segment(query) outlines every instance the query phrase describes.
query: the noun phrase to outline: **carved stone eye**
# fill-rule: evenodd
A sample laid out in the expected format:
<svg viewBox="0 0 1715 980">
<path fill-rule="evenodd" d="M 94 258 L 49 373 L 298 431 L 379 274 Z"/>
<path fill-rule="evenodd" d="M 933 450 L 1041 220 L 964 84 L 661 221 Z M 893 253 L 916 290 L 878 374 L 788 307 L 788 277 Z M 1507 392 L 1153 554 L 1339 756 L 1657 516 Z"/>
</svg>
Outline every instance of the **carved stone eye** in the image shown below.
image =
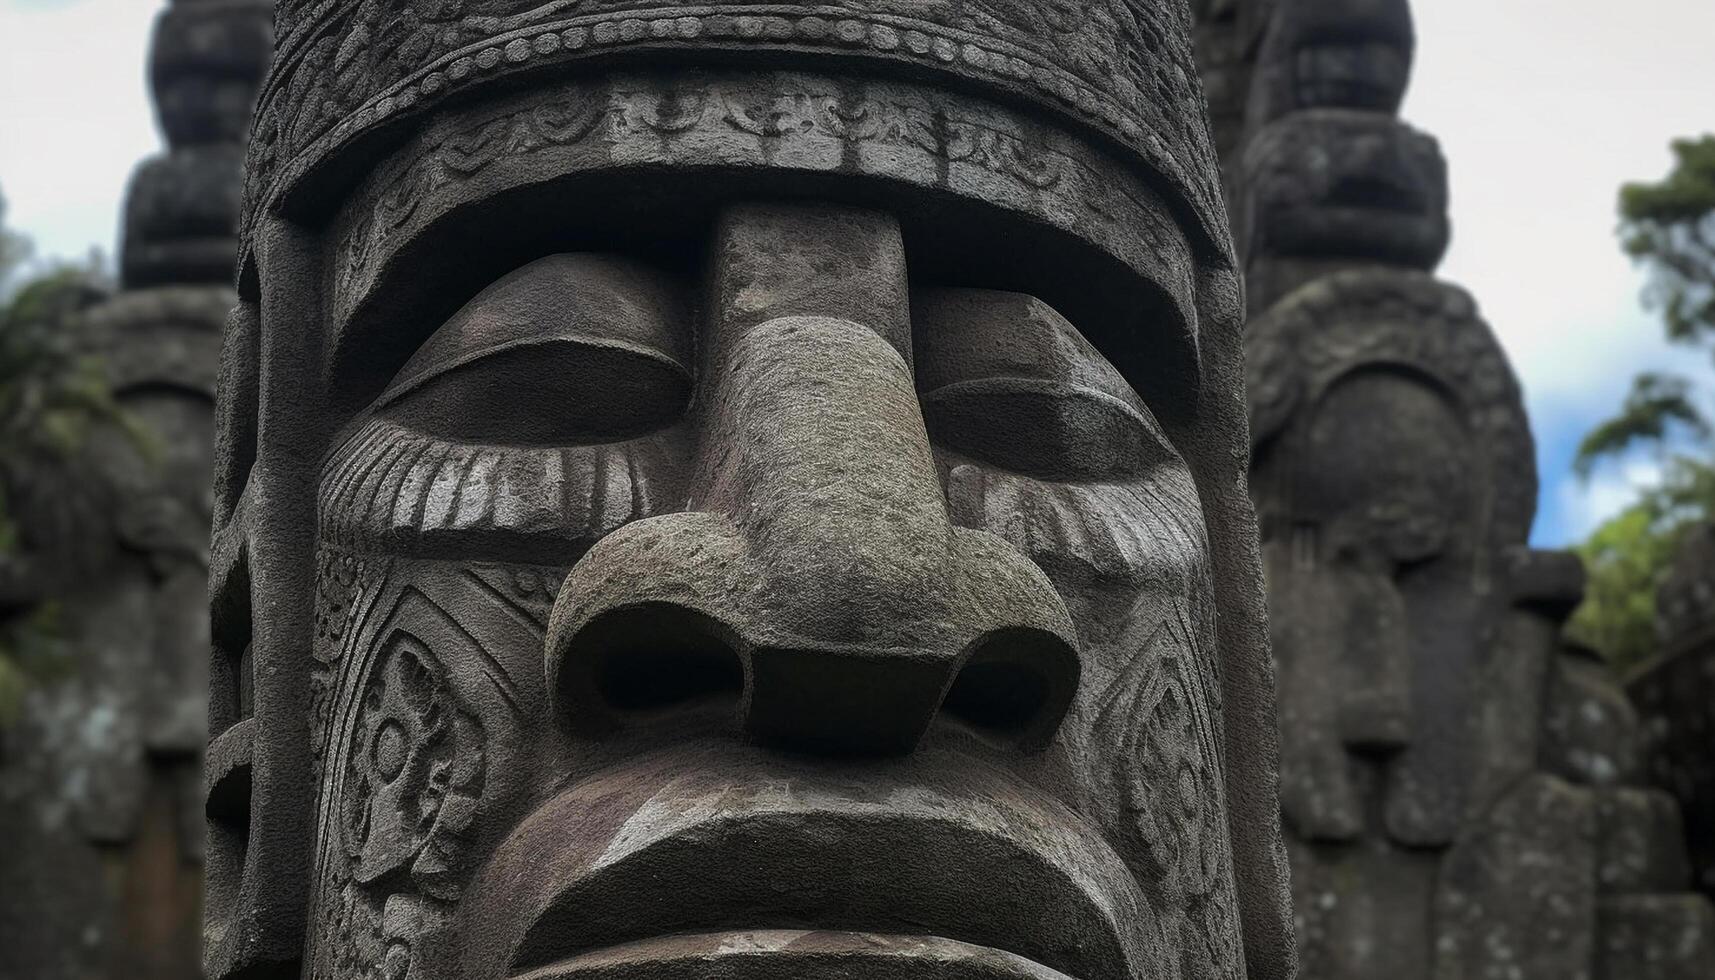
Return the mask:
<svg viewBox="0 0 1715 980">
<path fill-rule="evenodd" d="M 991 379 L 947 385 L 923 397 L 926 424 L 935 442 L 1007 469 L 1048 480 L 1115 479 L 1138 474 L 1166 453 L 1151 425 L 1136 409 L 1100 392 L 1021 379 Z"/>
<path fill-rule="evenodd" d="M 1123 377 L 1061 314 L 1037 298 L 1023 294 L 973 289 L 925 289 L 913 295 L 917 381 L 928 431 L 936 443 L 1002 468 L 1048 480 L 1115 480 L 1137 475 L 1174 454 L 1149 412 Z"/>
<path fill-rule="evenodd" d="M 379 402 L 380 412 L 417 431 L 456 440 L 511 445 L 574 445 L 617 441 L 652 431 L 679 419 L 689 401 L 693 376 L 688 366 L 686 319 L 675 283 L 645 266 L 612 256 L 572 254 L 551 256 L 525 266 L 487 288 L 436 331 L 405 366 Z"/>
</svg>

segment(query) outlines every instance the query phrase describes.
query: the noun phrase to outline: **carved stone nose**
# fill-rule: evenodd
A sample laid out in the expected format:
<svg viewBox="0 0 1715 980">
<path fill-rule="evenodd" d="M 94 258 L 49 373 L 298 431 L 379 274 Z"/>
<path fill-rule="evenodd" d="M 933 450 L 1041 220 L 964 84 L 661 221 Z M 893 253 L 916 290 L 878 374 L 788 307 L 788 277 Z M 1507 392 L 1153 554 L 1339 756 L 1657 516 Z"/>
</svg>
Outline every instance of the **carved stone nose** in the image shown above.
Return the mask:
<svg viewBox="0 0 1715 980">
<path fill-rule="evenodd" d="M 1037 747 L 1050 739 L 1077 686 L 1078 662 L 1069 614 L 1042 571 L 1000 538 L 951 526 L 912 379 L 903 252 L 894 221 L 880 214 L 780 208 L 746 208 L 729 214 L 721 229 L 701 394 L 702 452 L 693 511 L 630 524 L 599 542 L 567 576 L 549 625 L 548 682 L 568 723 L 596 730 L 612 724 L 627 697 L 674 690 L 685 675 L 707 677 L 739 692 L 743 729 L 754 737 L 802 749 L 884 753 L 909 752 L 941 708 Z"/>
<path fill-rule="evenodd" d="M 1412 721 L 1412 657 L 1404 601 L 1390 575 L 1359 571 L 1346 573 L 1344 586 L 1349 602 L 1339 696 L 1338 722 L 1342 741 L 1353 750 L 1372 753 L 1389 753 L 1405 748 L 1410 741 Z"/>
</svg>

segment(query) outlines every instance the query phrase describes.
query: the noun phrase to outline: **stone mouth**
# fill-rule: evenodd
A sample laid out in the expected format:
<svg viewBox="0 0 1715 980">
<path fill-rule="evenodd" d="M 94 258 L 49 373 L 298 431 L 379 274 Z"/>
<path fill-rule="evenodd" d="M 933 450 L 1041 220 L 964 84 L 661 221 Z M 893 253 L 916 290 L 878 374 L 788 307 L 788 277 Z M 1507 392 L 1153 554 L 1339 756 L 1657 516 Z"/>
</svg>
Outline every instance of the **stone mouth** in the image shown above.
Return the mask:
<svg viewBox="0 0 1715 980">
<path fill-rule="evenodd" d="M 519 980 L 703 976 L 713 960 L 732 965 L 732 977 L 846 976 L 829 963 L 864 963 L 864 976 L 922 976 L 925 961 L 951 964 L 943 975 L 981 980 L 1009 978 L 1116 980 L 1148 974 L 1150 914 L 1129 870 L 1096 831 L 1069 811 L 989 765 L 959 753 L 828 770 L 759 751 L 737 758 L 707 750 L 666 752 L 574 786 L 537 810 L 505 841 L 475 885 L 464 914 L 475 916 L 461 931 L 491 929 L 490 955 L 505 952 L 504 970 Z M 490 976 L 492 961 L 472 973 Z"/>
<path fill-rule="evenodd" d="M 996 949 L 930 936 L 811 930 L 734 930 L 712 933 L 672 935 L 590 951 L 515 976 L 513 980 L 697 980 L 713 975 L 741 980 L 848 980 L 856 971 L 869 980 L 917 980 L 928 975 L 955 980 L 1072 980 L 1065 974 L 1028 959 Z"/>
</svg>

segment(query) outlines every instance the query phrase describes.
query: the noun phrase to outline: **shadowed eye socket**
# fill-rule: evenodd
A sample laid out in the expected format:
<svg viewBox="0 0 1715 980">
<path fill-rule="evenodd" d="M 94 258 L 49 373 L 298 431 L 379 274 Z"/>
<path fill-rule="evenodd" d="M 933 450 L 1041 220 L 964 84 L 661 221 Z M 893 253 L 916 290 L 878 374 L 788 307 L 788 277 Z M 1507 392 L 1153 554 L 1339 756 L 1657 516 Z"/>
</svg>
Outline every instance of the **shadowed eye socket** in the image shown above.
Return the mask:
<svg viewBox="0 0 1715 980">
<path fill-rule="evenodd" d="M 687 315 L 677 282 L 625 258 L 574 253 L 535 261 L 495 283 L 455 314 L 422 345 L 377 403 L 380 413 L 416 431 L 453 439 L 507 445 L 567 445 L 610 442 L 634 437 L 678 421 L 687 406 L 693 384 L 687 356 Z"/>
<path fill-rule="evenodd" d="M 921 396 L 928 431 L 935 443 L 1007 469 L 1046 480 L 1110 480 L 1140 475 L 1172 453 L 1153 421 L 1134 407 L 1109 394 L 1089 388 L 1021 378 L 991 378 L 952 383 Z"/>
</svg>

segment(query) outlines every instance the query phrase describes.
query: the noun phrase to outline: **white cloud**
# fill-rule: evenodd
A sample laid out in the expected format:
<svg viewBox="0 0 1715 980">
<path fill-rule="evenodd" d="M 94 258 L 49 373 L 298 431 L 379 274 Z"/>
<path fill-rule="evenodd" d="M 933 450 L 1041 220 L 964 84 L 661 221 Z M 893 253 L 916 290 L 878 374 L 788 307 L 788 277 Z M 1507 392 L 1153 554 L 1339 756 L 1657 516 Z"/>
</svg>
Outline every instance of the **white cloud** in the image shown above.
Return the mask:
<svg viewBox="0 0 1715 980">
<path fill-rule="evenodd" d="M 1665 475 L 1664 463 L 1652 457 L 1636 457 L 1599 470 L 1587 483 L 1576 479 L 1563 480 L 1557 487 L 1566 528 L 1575 539 L 1581 539 L 1636 500 L 1640 491 L 1658 486 Z"/>
<path fill-rule="evenodd" d="M 111 255 L 115 247 L 123 189 L 136 163 L 159 147 L 145 83 L 146 51 L 152 20 L 163 4 L 155 0 L 0 0 L 0 186 L 9 201 L 8 223 L 33 235 L 43 255 L 74 258 L 98 246 Z"/>
</svg>

